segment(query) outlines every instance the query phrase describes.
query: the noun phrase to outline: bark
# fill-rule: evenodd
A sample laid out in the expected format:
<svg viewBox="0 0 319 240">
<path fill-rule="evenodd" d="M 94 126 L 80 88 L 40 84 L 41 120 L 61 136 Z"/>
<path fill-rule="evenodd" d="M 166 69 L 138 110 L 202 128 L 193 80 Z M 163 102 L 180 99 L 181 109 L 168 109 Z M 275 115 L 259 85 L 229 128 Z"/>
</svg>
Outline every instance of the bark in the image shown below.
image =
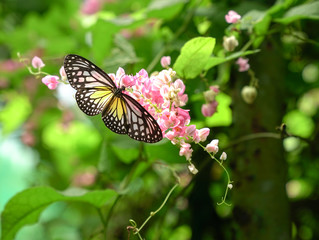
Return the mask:
<svg viewBox="0 0 319 240">
<path fill-rule="evenodd" d="M 234 181 L 234 187 L 232 191 L 232 197 L 234 204 L 233 215 L 238 227 L 237 239 L 250 240 L 262 240 L 277 239 L 286 240 L 291 238 L 291 225 L 289 213 L 289 203 L 286 195 L 285 186 L 287 174 L 287 166 L 285 161 L 282 140 L 273 138 L 256 138 L 247 141 L 243 141 L 233 147 L 231 159 L 232 163 L 232 177 Z M 276 132 L 275 128 L 281 124 L 281 120 L 284 113 L 284 87 L 285 67 L 284 61 L 280 54 L 281 51 L 272 46 L 266 45 L 255 57 L 249 57 L 251 67 L 255 72 L 259 82 L 258 95 L 256 101 L 250 105 L 244 102 L 239 94 L 244 85 L 249 85 L 249 78 L 247 73 L 236 73 L 233 79 L 234 84 L 233 101 L 233 118 L 234 122 L 233 129 L 233 139 L 238 139 L 245 135 L 263 132 Z"/>
</svg>

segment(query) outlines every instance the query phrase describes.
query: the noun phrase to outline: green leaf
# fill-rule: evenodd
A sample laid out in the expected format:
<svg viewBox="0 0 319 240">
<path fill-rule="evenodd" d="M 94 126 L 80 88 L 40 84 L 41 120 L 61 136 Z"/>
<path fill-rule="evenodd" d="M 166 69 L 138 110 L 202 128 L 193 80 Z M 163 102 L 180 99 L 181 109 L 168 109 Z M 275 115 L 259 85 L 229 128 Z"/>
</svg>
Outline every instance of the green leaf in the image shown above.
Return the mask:
<svg viewBox="0 0 319 240">
<path fill-rule="evenodd" d="M 183 157 L 179 156 L 179 150 L 178 146 L 171 144 L 171 142 L 166 140 L 162 140 L 161 142 L 154 144 L 146 144 L 145 147 L 145 151 L 150 161 L 157 160 L 162 160 L 169 163 L 185 163 L 185 157 Z"/>
<path fill-rule="evenodd" d="M 312 2 L 297 6 L 292 8 L 286 12 L 282 18 L 278 18 L 273 21 L 275 21 L 284 24 L 289 24 L 294 21 L 298 20 L 305 19 L 319 20 L 319 2 L 317 1 L 313 2 Z"/>
<path fill-rule="evenodd" d="M 213 67 L 220 64 L 237 58 L 248 55 L 257 53 L 261 50 L 257 49 L 255 50 L 250 50 L 243 52 L 236 52 L 230 55 L 225 58 L 221 57 L 210 57 L 207 61 L 205 68 L 205 70 L 208 70 Z"/>
<path fill-rule="evenodd" d="M 91 126 L 78 121 L 72 121 L 66 130 L 60 123 L 54 122 L 48 125 L 44 128 L 43 135 L 43 141 L 46 145 L 55 150 L 65 153 L 88 154 L 96 150 L 102 140 L 100 134 Z"/>
<path fill-rule="evenodd" d="M 131 145 L 127 145 L 123 147 L 118 145 L 114 145 L 113 143 L 112 148 L 112 149 L 118 158 L 123 162 L 128 164 L 132 162 L 138 158 L 139 154 L 139 150 L 133 144 L 133 147 L 131 143 Z"/>
<path fill-rule="evenodd" d="M 106 58 L 105 63 L 106 68 L 111 69 L 117 70 L 119 66 L 124 66 L 127 64 L 133 64 L 141 60 L 136 56 L 135 50 L 132 44 L 120 34 L 116 34 L 115 37 L 114 42 L 116 46 L 117 47 L 112 50 L 112 53 L 110 57 Z"/>
<path fill-rule="evenodd" d="M 257 22 L 254 26 L 254 30 L 257 37 L 254 41 L 253 43 L 253 47 L 256 48 L 260 46 L 260 45 L 263 41 L 266 35 L 272 19 L 270 15 L 265 15 L 261 21 Z"/>
<path fill-rule="evenodd" d="M 230 126 L 230 125 L 232 122 L 232 111 L 230 107 L 231 101 L 232 101 L 230 96 L 226 95 L 226 94 L 221 92 L 216 96 L 216 100 L 218 103 L 217 112 L 211 117 L 209 117 L 205 118 L 206 124 L 206 125 L 210 127 L 223 126 Z"/>
<path fill-rule="evenodd" d="M 58 201 L 68 201 L 73 202 L 86 203 L 98 208 L 102 207 L 106 204 L 112 204 L 117 194 L 115 191 L 110 189 L 83 193 L 83 191 L 79 194 L 78 192 L 68 193 L 68 194 L 59 192 L 49 187 L 36 187 L 34 188 L 30 188 L 19 193 L 12 198 L 6 205 L 1 217 L 2 223 L 2 236 L 1 240 L 9 240 L 13 239 L 18 230 L 25 225 L 36 223 L 42 211 L 49 205 Z"/>
<path fill-rule="evenodd" d="M 31 105 L 27 97 L 17 93 L 13 92 L 14 93 L 8 93 L 5 97 L 8 102 L 6 104 L 1 110 L 0 115 L 0 121 L 2 124 L 2 131 L 6 134 L 11 132 L 17 129 L 24 122 L 31 112 Z"/>
<path fill-rule="evenodd" d="M 156 18 L 169 19 L 176 15 L 177 13 L 181 11 L 185 4 L 189 0 L 153 0 L 150 4 L 147 9 L 147 13 L 148 17 L 152 18 Z"/>
<path fill-rule="evenodd" d="M 113 23 L 99 19 L 96 23 L 92 28 L 92 51 L 94 56 L 94 60 L 97 65 L 102 65 L 102 62 L 106 55 L 109 55 L 110 53 L 113 40 L 113 36 L 119 29 L 120 28 Z"/>
<path fill-rule="evenodd" d="M 288 132 L 297 136 L 308 138 L 311 136 L 315 128 L 315 125 L 311 117 L 310 117 L 303 113 L 298 110 L 295 110 L 288 113 L 284 116 L 284 122 L 286 123 Z"/>
<path fill-rule="evenodd" d="M 213 51 L 215 44 L 215 39 L 210 37 L 198 37 L 192 39 L 184 44 L 181 50 L 181 52 L 176 61 L 173 68 L 179 76 L 185 79 L 190 79 L 194 78 L 199 75 L 202 71 L 206 69 L 207 64 Z"/>
</svg>

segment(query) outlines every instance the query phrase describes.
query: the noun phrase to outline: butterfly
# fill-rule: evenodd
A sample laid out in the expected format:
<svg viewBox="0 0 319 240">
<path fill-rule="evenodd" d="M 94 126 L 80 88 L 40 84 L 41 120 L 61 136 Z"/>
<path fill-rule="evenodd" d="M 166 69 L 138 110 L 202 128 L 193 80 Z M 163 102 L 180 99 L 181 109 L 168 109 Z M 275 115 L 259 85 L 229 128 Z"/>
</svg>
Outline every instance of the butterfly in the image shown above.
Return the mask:
<svg viewBox="0 0 319 240">
<path fill-rule="evenodd" d="M 133 139 L 149 143 L 154 143 L 160 141 L 163 137 L 162 132 L 157 122 L 149 112 L 143 107 L 132 97 L 124 93 L 125 87 L 117 87 L 116 85 L 109 75 L 102 70 L 97 66 L 88 60 L 80 56 L 74 54 L 70 54 L 65 57 L 64 64 L 64 68 L 69 82 L 72 87 L 77 90 L 75 96 L 79 108 L 86 114 L 90 116 L 96 115 L 101 113 L 103 122 L 109 129 L 118 134 L 126 134 Z"/>
</svg>

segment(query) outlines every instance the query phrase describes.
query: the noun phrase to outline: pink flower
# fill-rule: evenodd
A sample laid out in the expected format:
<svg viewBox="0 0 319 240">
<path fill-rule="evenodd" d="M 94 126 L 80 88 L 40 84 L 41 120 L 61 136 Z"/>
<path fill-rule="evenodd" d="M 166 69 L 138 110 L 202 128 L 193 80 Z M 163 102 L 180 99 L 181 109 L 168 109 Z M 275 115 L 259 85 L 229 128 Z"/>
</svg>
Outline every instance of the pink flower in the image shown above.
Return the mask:
<svg viewBox="0 0 319 240">
<path fill-rule="evenodd" d="M 81 11 L 83 14 L 90 15 L 94 14 L 100 10 L 101 6 L 101 4 L 99 0 L 86 0 L 82 3 L 81 10 Z"/>
<path fill-rule="evenodd" d="M 211 152 L 215 154 L 217 153 L 219 149 L 218 145 L 219 141 L 218 139 L 215 139 L 213 140 L 207 145 L 205 149 L 206 149 L 207 152 Z"/>
<path fill-rule="evenodd" d="M 245 59 L 240 57 L 236 62 L 237 65 L 238 63 L 239 67 L 239 72 L 242 72 L 247 71 L 250 67 L 250 65 L 248 63 L 249 59 Z"/>
<path fill-rule="evenodd" d="M 136 79 L 132 76 L 125 75 L 122 79 L 122 84 L 126 87 L 131 87 L 135 85 L 136 81 Z"/>
<path fill-rule="evenodd" d="M 196 126 L 194 125 L 190 125 L 186 127 L 185 132 L 186 134 L 192 137 L 196 134 Z"/>
<path fill-rule="evenodd" d="M 61 78 L 63 81 L 66 81 L 67 79 L 66 73 L 64 69 L 64 66 L 62 66 L 59 71 Z"/>
<path fill-rule="evenodd" d="M 198 130 L 196 131 L 198 131 L 198 135 L 201 142 L 206 141 L 208 134 L 209 136 L 210 130 L 209 128 L 203 128 Z"/>
<path fill-rule="evenodd" d="M 217 110 L 218 102 L 215 100 L 210 103 L 207 103 L 202 105 L 201 111 L 203 115 L 203 116 L 208 117 L 212 116 L 216 111 Z"/>
<path fill-rule="evenodd" d="M 219 86 L 218 85 L 214 85 L 209 87 L 210 89 L 211 90 L 215 92 L 215 93 L 219 93 L 220 89 L 219 91 Z"/>
<path fill-rule="evenodd" d="M 189 124 L 190 120 L 189 110 L 185 110 L 181 108 L 177 108 L 177 118 L 179 119 L 181 124 L 185 126 Z"/>
<path fill-rule="evenodd" d="M 237 12 L 236 12 L 232 10 L 230 10 L 226 16 L 225 14 L 225 19 L 227 23 L 235 23 L 242 18 L 241 17 Z"/>
<path fill-rule="evenodd" d="M 163 56 L 161 59 L 161 64 L 163 68 L 167 68 L 171 63 L 171 57 L 169 56 Z"/>
<path fill-rule="evenodd" d="M 191 149 L 191 145 L 187 143 L 183 143 L 182 145 L 181 143 L 181 146 L 179 154 L 181 156 L 185 156 L 187 160 L 190 160 L 192 155 L 193 150 Z"/>
<path fill-rule="evenodd" d="M 173 128 L 179 125 L 180 123 L 179 119 L 176 116 L 175 112 L 173 111 L 169 111 L 169 109 L 165 109 L 162 113 L 161 121 L 160 122 L 160 126 L 164 128 L 164 129 Z"/>
<path fill-rule="evenodd" d="M 60 77 L 53 75 L 50 75 L 46 76 L 42 78 L 42 82 L 46 85 L 47 85 L 50 90 L 54 90 L 57 86 L 59 78 Z"/>
<path fill-rule="evenodd" d="M 192 138 L 192 139 L 195 143 L 199 143 L 200 141 L 200 139 L 198 135 L 198 130 L 196 130 L 196 126 L 194 125 L 190 125 L 186 127 L 185 130 L 186 137 L 188 136 Z"/>
<path fill-rule="evenodd" d="M 36 56 L 34 56 L 31 62 L 33 67 L 37 69 L 39 69 L 45 66 L 45 65 L 42 60 L 42 59 Z"/>
</svg>

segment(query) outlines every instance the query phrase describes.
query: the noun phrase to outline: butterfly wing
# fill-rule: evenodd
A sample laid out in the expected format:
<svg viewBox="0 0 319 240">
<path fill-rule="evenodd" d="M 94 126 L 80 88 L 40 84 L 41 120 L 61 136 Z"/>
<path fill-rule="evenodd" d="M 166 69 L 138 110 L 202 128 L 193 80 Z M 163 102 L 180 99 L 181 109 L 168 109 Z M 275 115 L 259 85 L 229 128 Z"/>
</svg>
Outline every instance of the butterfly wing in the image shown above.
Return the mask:
<svg viewBox="0 0 319 240">
<path fill-rule="evenodd" d="M 82 111 L 88 115 L 96 115 L 102 112 L 102 119 L 107 127 L 114 132 L 120 134 L 126 134 L 136 140 L 151 143 L 159 142 L 163 138 L 161 130 L 155 119 L 133 98 L 119 91 L 112 79 L 102 70 L 90 61 L 77 55 L 71 54 L 65 57 L 64 63 L 64 67 L 68 80 L 73 88 L 77 90 L 75 97 L 78 105 Z"/>
<path fill-rule="evenodd" d="M 151 114 L 146 110 L 134 99 L 128 95 L 122 93 L 122 96 L 125 102 L 126 110 L 127 134 L 132 138 L 139 141 L 143 141 L 149 143 L 154 143 L 160 141 L 163 137 L 162 132 L 158 124 Z"/>
<path fill-rule="evenodd" d="M 116 133 L 121 134 L 126 134 L 128 133 L 127 114 L 127 109 L 126 104 L 123 98 L 114 95 L 105 107 L 102 113 L 102 119 L 105 125 L 111 130 Z"/>
<path fill-rule="evenodd" d="M 85 88 L 89 88 L 102 87 L 107 86 L 111 88 L 116 88 L 116 86 L 112 79 L 102 70 L 97 66 L 88 60 L 80 56 L 74 54 L 70 54 L 65 57 L 64 63 L 64 67 L 68 80 L 73 88 L 78 89 Z"/>
<path fill-rule="evenodd" d="M 88 115 L 92 116 L 101 113 L 104 108 L 108 103 L 111 99 L 116 88 L 116 86 L 112 79 L 102 70 L 94 64 L 88 60 L 78 55 L 70 54 L 65 57 L 64 64 L 64 68 L 69 82 L 71 86 L 77 90 L 75 97 L 78 105 L 81 110 Z"/>
</svg>

